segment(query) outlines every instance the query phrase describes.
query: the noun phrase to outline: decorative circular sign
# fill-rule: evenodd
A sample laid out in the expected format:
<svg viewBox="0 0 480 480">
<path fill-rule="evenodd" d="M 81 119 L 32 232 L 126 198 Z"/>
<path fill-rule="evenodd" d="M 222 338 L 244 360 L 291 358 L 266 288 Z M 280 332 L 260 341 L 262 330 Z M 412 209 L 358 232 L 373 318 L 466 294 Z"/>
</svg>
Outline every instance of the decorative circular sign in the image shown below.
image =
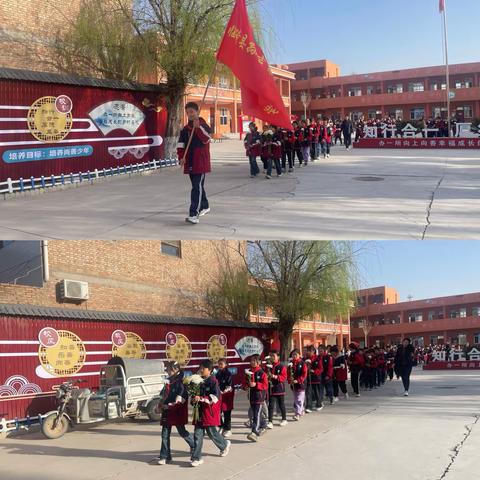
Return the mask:
<svg viewBox="0 0 480 480">
<path fill-rule="evenodd" d="M 122 330 L 115 330 L 112 334 L 112 343 L 117 347 L 121 347 L 125 344 L 127 340 L 127 336 L 125 332 Z"/>
<path fill-rule="evenodd" d="M 120 346 L 113 344 L 112 349 L 112 356 L 118 356 L 127 358 L 138 359 L 145 359 L 147 353 L 145 345 L 142 338 L 135 333 L 131 332 L 125 332 L 126 340 L 124 344 Z"/>
<path fill-rule="evenodd" d="M 168 360 L 178 362 L 182 367 L 188 364 L 191 358 L 192 352 L 192 348 L 191 344 L 189 340 L 185 335 L 181 334 L 174 334 L 176 339 L 175 343 L 172 345 L 168 344 L 168 340 L 167 339 L 166 355 Z"/>
<path fill-rule="evenodd" d="M 61 95 L 56 98 L 55 103 L 55 108 L 58 113 L 67 114 L 68 114 L 72 111 L 73 105 L 73 103 L 69 96 L 63 95 Z"/>
<path fill-rule="evenodd" d="M 54 346 L 47 346 L 41 345 L 39 349 L 39 359 L 42 366 L 47 372 L 58 377 L 62 377 L 74 374 L 82 368 L 86 357 L 86 350 L 82 341 L 77 335 L 69 331 L 61 330 L 57 330 L 58 340 Z"/>
<path fill-rule="evenodd" d="M 59 334 L 58 333 L 54 328 L 50 327 L 46 327 L 41 329 L 38 335 L 38 338 L 41 345 L 45 347 L 51 347 L 55 346 L 58 342 L 59 338 Z"/>
<path fill-rule="evenodd" d="M 214 335 L 210 337 L 207 343 L 206 352 L 208 357 L 212 362 L 217 363 L 219 359 L 227 356 L 226 342 L 223 346 L 220 340 L 220 335 Z M 225 339 L 226 341 L 226 336 Z"/>
<path fill-rule="evenodd" d="M 56 110 L 56 103 L 57 97 L 49 96 L 38 98 L 31 106 L 27 115 L 27 123 L 31 134 L 38 140 L 45 143 L 52 143 L 61 141 L 68 135 L 72 127 L 73 120 L 71 113 L 62 113 Z"/>
<path fill-rule="evenodd" d="M 219 341 L 220 345 L 225 346 L 227 345 L 227 339 L 226 335 L 222 333 L 222 334 L 219 335 Z"/>
</svg>

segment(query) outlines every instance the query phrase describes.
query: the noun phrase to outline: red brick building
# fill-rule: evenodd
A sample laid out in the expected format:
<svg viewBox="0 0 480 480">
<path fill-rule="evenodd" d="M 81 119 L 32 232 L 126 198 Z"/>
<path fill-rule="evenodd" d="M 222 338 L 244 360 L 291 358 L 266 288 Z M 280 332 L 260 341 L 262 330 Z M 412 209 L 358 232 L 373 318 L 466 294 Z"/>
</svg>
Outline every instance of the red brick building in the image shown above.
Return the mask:
<svg viewBox="0 0 480 480">
<path fill-rule="evenodd" d="M 311 98 L 307 110 L 308 118 L 320 115 L 339 118 L 349 115 L 356 119 L 362 116 L 366 118 L 378 118 L 386 116 L 408 120 L 441 116 L 446 118 L 446 79 L 444 66 L 437 66 L 340 76 L 340 67 L 327 60 L 289 64 L 289 70 L 296 75 L 296 80 L 292 82 L 292 113 L 300 116 L 304 116 L 304 106 L 301 100 L 301 92 L 307 92 Z M 469 121 L 480 116 L 480 62 L 450 65 L 450 86 L 452 94 L 451 111 L 459 120 Z"/>
<path fill-rule="evenodd" d="M 351 314 L 351 333 L 352 339 L 364 344 L 365 340 L 364 328 L 367 332 L 367 343 L 371 345 L 396 344 L 406 337 L 410 337 L 415 345 L 444 344 L 480 344 L 480 292 L 418 300 L 398 302 L 398 293 L 394 289 L 383 286 L 358 291 L 357 310 Z"/>
</svg>

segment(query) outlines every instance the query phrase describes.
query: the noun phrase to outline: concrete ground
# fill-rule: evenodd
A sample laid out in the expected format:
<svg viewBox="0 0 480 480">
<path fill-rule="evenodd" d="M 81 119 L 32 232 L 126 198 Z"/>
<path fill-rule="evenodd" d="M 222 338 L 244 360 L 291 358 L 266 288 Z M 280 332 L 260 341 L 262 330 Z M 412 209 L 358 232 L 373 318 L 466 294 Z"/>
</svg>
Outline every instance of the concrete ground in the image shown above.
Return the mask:
<svg viewBox="0 0 480 480">
<path fill-rule="evenodd" d="M 334 148 L 330 159 L 322 160 L 277 179 L 249 178 L 248 164 L 241 141 L 231 140 L 212 145 L 213 173 L 206 178 L 212 212 L 201 220 L 201 225 L 191 226 L 184 223 L 189 203 L 189 181 L 176 167 L 148 175 L 103 180 L 93 185 L 42 194 L 19 196 L 0 202 L 0 238 L 15 239 L 56 238 L 96 238 L 109 239 L 130 238 L 193 239 L 218 238 L 285 239 L 399 239 L 480 238 L 480 152 L 473 150 L 346 150 L 340 147 Z"/>
<path fill-rule="evenodd" d="M 381 389 L 363 393 L 361 397 L 345 400 L 304 417 L 300 422 L 291 422 L 284 428 L 276 427 L 261 437 L 257 444 L 246 441 L 247 430 L 244 426 L 246 405 L 243 393 L 239 393 L 233 420 L 232 448 L 228 457 L 220 458 L 216 449 L 210 441 L 204 443 L 204 465 L 194 470 L 189 465 L 186 444 L 175 434 L 172 439 L 174 464 L 163 466 L 147 465 L 147 461 L 157 454 L 159 443 L 159 426 L 141 421 L 111 424 L 76 430 L 57 440 L 46 440 L 38 433 L 23 434 L 0 441 L 0 479 L 23 480 L 34 478 L 38 480 L 111 480 L 172 478 L 179 480 L 194 478 L 198 480 L 227 479 L 245 480 L 327 478 L 366 480 L 461 480 L 478 478 L 478 452 L 480 448 L 479 400 L 480 390 L 480 371 L 424 372 L 418 369 L 412 376 L 411 396 L 405 399 L 400 381 L 387 382 Z"/>
</svg>

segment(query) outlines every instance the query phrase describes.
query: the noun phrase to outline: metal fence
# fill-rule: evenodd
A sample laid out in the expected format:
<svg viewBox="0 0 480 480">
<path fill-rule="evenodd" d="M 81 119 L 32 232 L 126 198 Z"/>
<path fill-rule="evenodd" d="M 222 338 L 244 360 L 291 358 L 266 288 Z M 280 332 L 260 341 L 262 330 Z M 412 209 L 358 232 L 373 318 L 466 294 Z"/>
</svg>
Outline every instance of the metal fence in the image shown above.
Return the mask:
<svg viewBox="0 0 480 480">
<path fill-rule="evenodd" d="M 91 171 L 57 175 L 25 178 L 20 178 L 16 180 L 9 178 L 4 182 L 0 182 L 0 194 L 12 194 L 18 192 L 23 192 L 83 183 L 83 182 L 92 183 L 96 180 L 115 176 L 139 174 L 145 172 L 178 165 L 178 159 L 165 159 L 163 160 L 153 160 L 148 162 L 98 169 Z"/>
</svg>

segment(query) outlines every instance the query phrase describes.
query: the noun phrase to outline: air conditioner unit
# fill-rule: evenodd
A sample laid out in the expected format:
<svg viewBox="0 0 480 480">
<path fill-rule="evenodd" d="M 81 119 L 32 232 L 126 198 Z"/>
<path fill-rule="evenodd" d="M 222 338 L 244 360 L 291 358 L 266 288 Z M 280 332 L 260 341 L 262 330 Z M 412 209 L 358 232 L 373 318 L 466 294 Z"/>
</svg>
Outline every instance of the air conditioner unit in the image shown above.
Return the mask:
<svg viewBox="0 0 480 480">
<path fill-rule="evenodd" d="M 86 300 L 89 298 L 89 294 L 88 283 L 80 281 L 64 279 L 61 283 L 61 295 L 62 299 L 81 300 Z"/>
</svg>

